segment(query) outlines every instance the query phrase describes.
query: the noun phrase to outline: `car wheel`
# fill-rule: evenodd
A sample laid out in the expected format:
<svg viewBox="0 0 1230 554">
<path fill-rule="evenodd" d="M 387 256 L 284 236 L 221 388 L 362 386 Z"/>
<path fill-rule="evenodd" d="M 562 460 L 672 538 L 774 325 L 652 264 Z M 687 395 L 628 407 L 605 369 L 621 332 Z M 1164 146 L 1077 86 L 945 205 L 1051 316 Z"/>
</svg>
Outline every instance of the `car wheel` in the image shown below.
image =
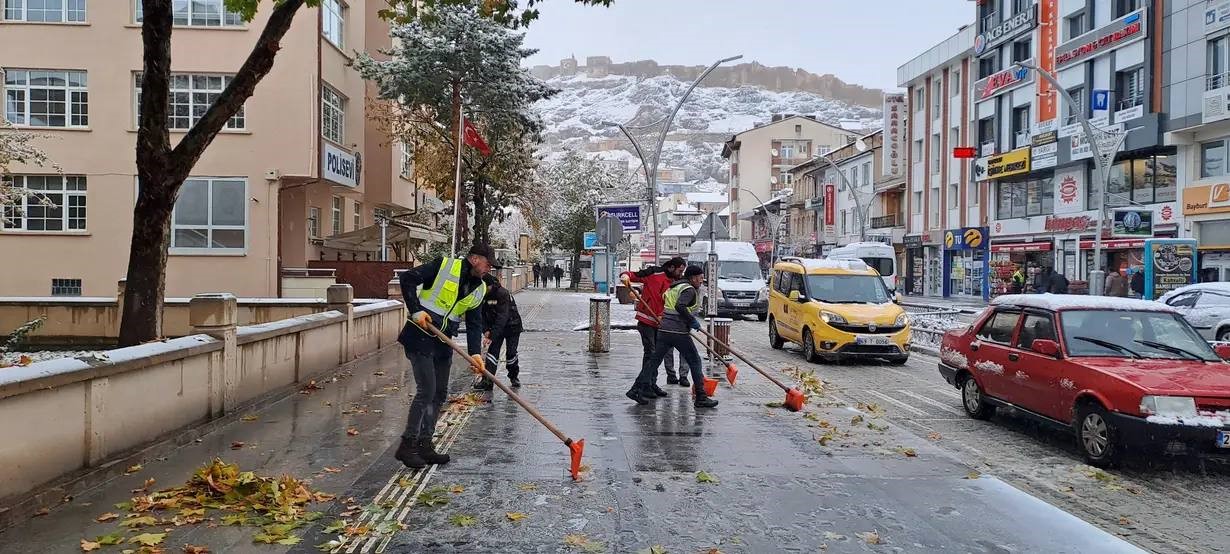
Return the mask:
<svg viewBox="0 0 1230 554">
<path fill-rule="evenodd" d="M 962 403 L 967 415 L 975 419 L 984 420 L 990 419 L 995 413 L 995 407 L 988 404 L 979 384 L 974 377 L 967 375 L 961 385 L 961 389 Z"/>
<path fill-rule="evenodd" d="M 762 322 L 766 321 L 766 320 L 768 316 L 766 313 L 760 313 L 756 315 L 757 319 Z"/>
<path fill-rule="evenodd" d="M 1216 336 L 1216 341 L 1221 342 L 1230 342 L 1230 328 L 1222 328 L 1217 331 Z"/>
<path fill-rule="evenodd" d="M 804 327 L 803 334 L 803 338 L 804 356 L 805 360 L 811 363 L 816 363 L 820 361 L 820 359 L 817 353 L 813 334 L 810 329 Z"/>
<path fill-rule="evenodd" d="M 776 321 L 771 319 L 769 322 L 769 334 L 770 346 L 774 349 L 782 349 L 784 345 L 784 341 L 777 332 Z"/>
<path fill-rule="evenodd" d="M 1086 463 L 1098 467 L 1111 467 L 1116 466 L 1119 458 L 1119 446 L 1117 442 L 1117 432 L 1110 420 L 1107 411 L 1100 405 L 1096 403 L 1088 403 L 1078 408 L 1075 426 L 1077 445 Z"/>
</svg>

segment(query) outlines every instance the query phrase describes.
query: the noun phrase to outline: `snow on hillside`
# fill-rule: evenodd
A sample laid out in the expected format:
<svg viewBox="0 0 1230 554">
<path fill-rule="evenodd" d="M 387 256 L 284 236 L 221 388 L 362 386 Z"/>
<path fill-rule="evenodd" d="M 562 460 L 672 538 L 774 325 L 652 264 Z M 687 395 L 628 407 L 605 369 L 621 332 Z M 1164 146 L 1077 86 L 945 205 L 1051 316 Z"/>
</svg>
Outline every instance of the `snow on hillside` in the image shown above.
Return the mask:
<svg viewBox="0 0 1230 554">
<path fill-rule="evenodd" d="M 687 100 L 671 127 L 670 138 L 664 148 L 661 166 L 684 168 L 689 180 L 727 181 L 727 165 L 721 155 L 722 143 L 733 134 L 769 121 L 773 114 L 813 115 L 822 121 L 836 125 L 842 120 L 857 120 L 866 130 L 880 127 L 880 110 L 852 105 L 805 92 L 778 92 L 752 87 L 698 87 Z M 631 154 L 631 147 L 616 128 L 603 126 L 606 121 L 624 123 L 635 120 L 640 125 L 666 116 L 690 84 L 668 76 L 640 79 L 630 76 L 593 77 L 578 75 L 549 79 L 548 84 L 561 91 L 554 97 L 539 103 L 537 108 L 547 125 L 547 151 L 575 150 L 592 151 L 604 147 L 593 139 L 621 139 L 620 148 L 626 148 Z M 646 135 L 641 145 L 651 149 L 654 139 Z M 621 156 L 608 151 L 601 158 L 618 160 Z M 634 154 L 630 170 L 639 167 Z"/>
</svg>

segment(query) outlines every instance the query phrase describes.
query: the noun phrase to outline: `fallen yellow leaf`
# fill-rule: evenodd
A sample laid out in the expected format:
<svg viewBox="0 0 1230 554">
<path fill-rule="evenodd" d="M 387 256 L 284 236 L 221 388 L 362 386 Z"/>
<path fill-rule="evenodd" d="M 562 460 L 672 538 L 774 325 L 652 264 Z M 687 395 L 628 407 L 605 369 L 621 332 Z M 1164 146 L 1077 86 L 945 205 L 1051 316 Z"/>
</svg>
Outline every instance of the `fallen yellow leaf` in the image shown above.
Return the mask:
<svg viewBox="0 0 1230 554">
<path fill-rule="evenodd" d="M 162 543 L 167 533 L 143 533 L 130 538 L 128 542 L 131 543 L 140 544 L 144 546 L 155 546 Z"/>
<path fill-rule="evenodd" d="M 208 554 L 211 552 L 209 548 L 205 546 L 201 546 L 186 544 L 183 547 L 184 554 Z"/>
<path fill-rule="evenodd" d="M 256 421 L 258 418 L 258 416 L 254 414 L 247 414 L 249 415 L 242 416 L 240 419 L 241 421 L 248 422 Z"/>
<path fill-rule="evenodd" d="M 100 522 L 105 522 L 117 519 L 119 515 L 115 513 L 108 512 L 101 515 L 96 518 L 95 517 L 95 521 Z"/>
<path fill-rule="evenodd" d="M 129 466 L 125 471 L 126 474 L 130 474 L 141 471 L 144 467 L 140 464 Z"/>
<path fill-rule="evenodd" d="M 348 428 L 347 430 L 347 434 L 351 436 L 355 436 L 359 434 L 359 430 L 355 428 Z"/>
<path fill-rule="evenodd" d="M 85 540 L 87 539 L 80 539 L 80 547 L 83 552 L 88 552 L 96 550 L 102 547 L 101 543 Z"/>
<path fill-rule="evenodd" d="M 871 531 L 867 532 L 858 534 L 859 537 L 863 539 L 865 543 L 875 545 L 882 544 L 882 540 L 876 531 Z"/>
<path fill-rule="evenodd" d="M 528 515 L 524 513 L 518 512 L 507 512 L 506 515 L 507 519 L 513 522 L 516 522 L 526 518 Z"/>
</svg>

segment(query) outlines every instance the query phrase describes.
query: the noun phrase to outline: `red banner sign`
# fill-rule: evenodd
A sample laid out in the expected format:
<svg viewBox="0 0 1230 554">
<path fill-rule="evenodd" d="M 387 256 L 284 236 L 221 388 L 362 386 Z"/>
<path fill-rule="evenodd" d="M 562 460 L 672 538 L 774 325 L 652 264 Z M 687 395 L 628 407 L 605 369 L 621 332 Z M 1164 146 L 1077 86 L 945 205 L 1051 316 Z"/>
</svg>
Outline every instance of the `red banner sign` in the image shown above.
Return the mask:
<svg viewBox="0 0 1230 554">
<path fill-rule="evenodd" d="M 834 225 L 835 215 L 835 186 L 831 184 L 826 184 L 824 192 L 824 201 L 825 225 Z"/>
<path fill-rule="evenodd" d="M 1135 249 L 1144 247 L 1144 239 L 1115 239 L 1113 240 L 1102 240 L 1102 249 Z M 1080 249 L 1095 249 L 1095 240 L 1084 240 L 1080 242 Z"/>
<path fill-rule="evenodd" d="M 1049 242 L 1039 242 L 1035 243 L 1022 243 L 1000 244 L 994 244 L 990 247 L 992 252 L 1027 252 L 1050 251 L 1053 245 Z"/>
<path fill-rule="evenodd" d="M 1044 226 L 1044 230 L 1052 232 L 1059 232 L 1082 231 L 1088 228 L 1095 222 L 1093 218 L 1081 215 L 1083 216 L 1062 217 L 1048 216 L 1045 221 Z"/>
<path fill-rule="evenodd" d="M 1039 68 L 1054 74 L 1055 66 L 1054 50 L 1057 45 L 1058 37 L 1058 0 L 1041 0 L 1039 7 L 1040 14 L 1039 37 Z M 1037 90 L 1039 104 L 1037 120 L 1039 123 L 1056 119 L 1056 94 L 1049 82 L 1040 78 Z"/>
</svg>

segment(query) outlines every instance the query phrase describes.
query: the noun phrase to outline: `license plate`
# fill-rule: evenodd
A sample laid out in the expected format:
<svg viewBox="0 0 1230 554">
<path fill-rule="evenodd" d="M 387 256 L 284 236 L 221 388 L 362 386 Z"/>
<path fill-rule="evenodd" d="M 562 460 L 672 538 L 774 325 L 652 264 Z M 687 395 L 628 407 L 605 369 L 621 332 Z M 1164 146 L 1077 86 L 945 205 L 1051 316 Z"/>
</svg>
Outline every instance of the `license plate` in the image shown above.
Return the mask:
<svg viewBox="0 0 1230 554">
<path fill-rule="evenodd" d="M 874 336 L 860 335 L 856 337 L 855 343 L 862 345 L 890 345 L 891 343 L 889 337 L 883 336 Z"/>
<path fill-rule="evenodd" d="M 738 307 L 747 307 L 751 305 L 751 301 L 745 300 L 732 300 L 731 302 L 733 306 Z"/>
<path fill-rule="evenodd" d="M 1216 440 L 1216 446 L 1219 448 L 1230 448 L 1230 431 L 1219 431 Z"/>
</svg>

